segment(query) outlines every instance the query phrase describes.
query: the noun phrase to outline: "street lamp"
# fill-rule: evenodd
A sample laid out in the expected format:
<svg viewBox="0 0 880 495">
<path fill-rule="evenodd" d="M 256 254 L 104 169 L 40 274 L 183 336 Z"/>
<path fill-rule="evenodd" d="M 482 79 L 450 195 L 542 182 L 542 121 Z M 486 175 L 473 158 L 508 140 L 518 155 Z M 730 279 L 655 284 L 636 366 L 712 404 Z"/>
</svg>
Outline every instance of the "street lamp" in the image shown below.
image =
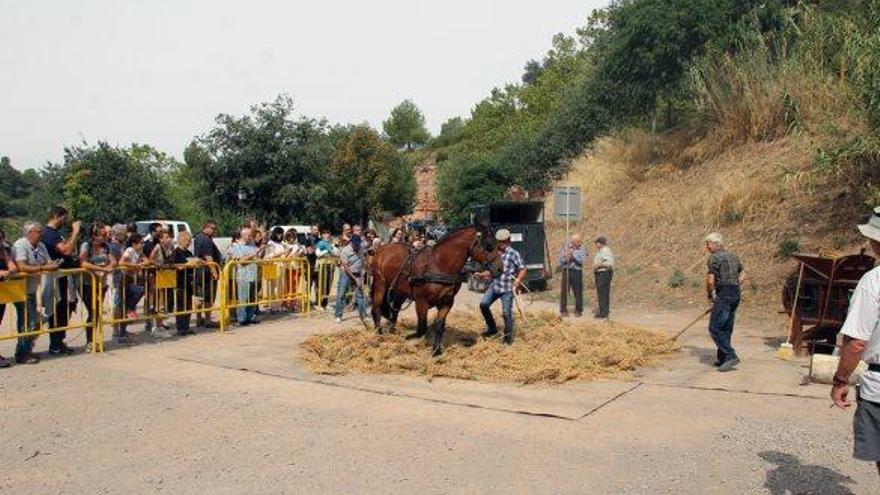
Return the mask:
<svg viewBox="0 0 880 495">
<path fill-rule="evenodd" d="M 242 226 L 245 221 L 245 202 L 247 198 L 247 192 L 242 188 L 238 188 L 237 194 L 239 205 L 241 212 Z"/>
</svg>

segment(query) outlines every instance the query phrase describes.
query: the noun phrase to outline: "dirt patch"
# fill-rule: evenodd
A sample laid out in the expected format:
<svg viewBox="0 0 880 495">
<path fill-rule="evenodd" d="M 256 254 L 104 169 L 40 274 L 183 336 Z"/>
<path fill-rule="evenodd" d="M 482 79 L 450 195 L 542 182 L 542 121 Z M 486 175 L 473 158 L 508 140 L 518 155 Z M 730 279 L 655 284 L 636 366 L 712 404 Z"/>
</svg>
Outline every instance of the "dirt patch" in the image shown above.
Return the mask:
<svg viewBox="0 0 880 495">
<path fill-rule="evenodd" d="M 528 314 L 525 322 L 518 322 L 516 341 L 514 346 L 503 346 L 499 339 L 484 339 L 479 336 L 484 327 L 480 319 L 463 315 L 453 317 L 447 322 L 446 351 L 439 359 L 431 358 L 426 339 L 408 340 L 401 334 L 381 335 L 357 329 L 312 336 L 302 343 L 303 360 L 309 369 L 319 374 L 409 374 L 422 376 L 523 383 L 560 383 L 573 380 L 588 381 L 603 377 L 619 377 L 639 367 L 657 365 L 662 358 L 676 351 L 679 346 L 663 333 L 613 322 L 564 321 L 550 312 Z M 412 321 L 403 321 L 404 335 L 415 330 Z"/>
</svg>

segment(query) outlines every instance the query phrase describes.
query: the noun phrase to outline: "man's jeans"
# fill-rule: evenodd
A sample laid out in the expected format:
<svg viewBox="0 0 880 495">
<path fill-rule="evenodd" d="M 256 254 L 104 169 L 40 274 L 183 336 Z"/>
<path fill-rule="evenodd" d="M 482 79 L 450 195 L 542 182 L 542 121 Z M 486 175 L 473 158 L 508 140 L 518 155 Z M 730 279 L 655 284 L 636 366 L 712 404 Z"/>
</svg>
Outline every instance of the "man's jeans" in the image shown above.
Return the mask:
<svg viewBox="0 0 880 495">
<path fill-rule="evenodd" d="M 583 311 L 583 274 L 581 269 L 567 269 L 563 268 L 562 273 L 562 277 L 560 297 L 560 314 L 567 314 L 568 296 L 569 289 L 573 292 L 575 301 L 575 313 L 580 316 Z"/>
<path fill-rule="evenodd" d="M 44 276 L 41 296 L 47 325 L 52 328 L 63 328 L 68 326 L 69 316 L 71 309 L 68 293 L 68 287 L 73 280 L 73 276 L 61 276 L 57 274 L 51 273 Z M 50 349 L 55 349 L 63 347 L 66 336 L 66 331 L 63 331 L 50 333 Z"/>
<path fill-rule="evenodd" d="M 239 324 L 249 322 L 253 320 L 256 309 L 256 283 L 243 280 L 236 280 L 237 304 L 251 303 L 252 305 L 237 307 L 237 317 Z"/>
<path fill-rule="evenodd" d="M 27 331 L 30 332 L 36 331 L 39 325 L 40 316 L 37 312 L 37 296 L 36 293 L 26 295 L 26 302 L 18 302 L 14 303 L 17 315 L 16 329 L 18 333 L 23 333 L 25 328 L 25 320 L 27 320 Z M 18 339 L 15 353 L 16 357 L 20 357 L 25 356 L 31 353 L 33 348 L 33 343 L 37 336 L 30 336 L 28 337 L 21 337 Z"/>
<path fill-rule="evenodd" d="M 335 303 L 335 318 L 342 318 L 345 305 L 345 295 L 350 288 L 353 289 L 355 296 L 355 302 L 358 313 L 361 318 L 366 317 L 366 304 L 362 288 L 358 288 L 356 282 L 346 272 L 341 272 L 337 287 L 337 297 Z"/>
<path fill-rule="evenodd" d="M 502 301 L 502 313 L 504 321 L 504 336 L 512 336 L 514 329 L 513 310 L 514 296 L 512 291 L 501 293 L 496 292 L 490 287 L 485 293 L 480 303 L 480 309 L 486 322 L 488 333 L 493 333 L 497 332 L 497 327 L 490 308 L 499 297 Z"/>
<path fill-rule="evenodd" d="M 595 272 L 594 276 L 597 293 L 597 316 L 608 318 L 610 310 L 610 290 L 613 273 L 610 269 L 605 271 Z"/>
<path fill-rule="evenodd" d="M 734 328 L 735 314 L 740 301 L 740 286 L 721 286 L 716 288 L 716 299 L 711 312 L 709 324 L 709 332 L 717 348 L 717 359 L 721 363 L 737 357 L 736 353 L 731 344 L 732 333 Z"/>
</svg>

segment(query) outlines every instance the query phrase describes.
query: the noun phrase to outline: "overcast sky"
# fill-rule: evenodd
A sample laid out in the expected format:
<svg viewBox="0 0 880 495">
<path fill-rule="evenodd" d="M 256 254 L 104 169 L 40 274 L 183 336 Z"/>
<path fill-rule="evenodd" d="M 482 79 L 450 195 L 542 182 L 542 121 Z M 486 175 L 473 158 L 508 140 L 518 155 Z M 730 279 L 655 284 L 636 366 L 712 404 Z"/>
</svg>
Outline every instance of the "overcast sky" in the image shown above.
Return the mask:
<svg viewBox="0 0 880 495">
<path fill-rule="evenodd" d="M 134 141 L 150 144 L 179 158 L 191 138 L 210 129 L 217 113 L 242 114 L 250 106 L 286 91 L 294 100 L 299 114 L 327 118 L 334 123 L 368 123 L 378 128 L 393 106 L 405 98 L 413 99 L 424 113 L 433 134 L 448 117 L 468 115 L 471 108 L 494 87 L 518 80 L 526 60 L 543 56 L 556 32 L 573 33 L 593 8 L 607 4 L 606 0 L 579 0 L 311 1 L 74 1 L 0 0 L 3 25 L 0 34 L 0 155 L 9 155 L 17 168 L 41 166 L 48 160 L 60 161 L 64 145 L 105 140 L 124 146 Z"/>
</svg>

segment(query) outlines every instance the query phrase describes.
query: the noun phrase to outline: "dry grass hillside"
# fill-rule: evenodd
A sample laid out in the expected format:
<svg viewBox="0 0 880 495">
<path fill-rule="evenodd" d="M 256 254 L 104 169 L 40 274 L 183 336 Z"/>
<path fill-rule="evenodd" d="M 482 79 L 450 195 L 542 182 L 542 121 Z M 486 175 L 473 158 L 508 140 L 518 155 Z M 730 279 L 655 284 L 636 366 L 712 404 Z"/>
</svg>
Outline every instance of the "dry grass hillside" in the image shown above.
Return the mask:
<svg viewBox="0 0 880 495">
<path fill-rule="evenodd" d="M 751 142 L 730 146 L 719 154 L 703 158 L 708 139 L 677 132 L 654 136 L 636 131 L 600 140 L 590 152 L 575 160 L 567 182 L 582 189 L 584 221 L 570 227 L 590 242 L 598 234 L 606 235 L 617 257 L 613 297 L 615 305 L 651 305 L 680 307 L 705 305 L 703 283 L 706 256 L 702 241 L 707 232 L 721 231 L 728 240 L 729 248 L 740 256 L 752 280 L 744 294 L 744 311 L 750 316 L 778 317 L 782 281 L 795 264 L 779 252 L 797 246 L 802 251 L 815 251 L 824 248 L 856 252 L 859 240 L 852 225 L 858 218 L 834 205 L 847 192 L 828 183 L 815 172 L 814 155 L 819 144 L 813 135 L 789 135 L 767 142 Z M 564 223 L 550 223 L 550 251 L 557 252 L 565 237 Z"/>
</svg>

